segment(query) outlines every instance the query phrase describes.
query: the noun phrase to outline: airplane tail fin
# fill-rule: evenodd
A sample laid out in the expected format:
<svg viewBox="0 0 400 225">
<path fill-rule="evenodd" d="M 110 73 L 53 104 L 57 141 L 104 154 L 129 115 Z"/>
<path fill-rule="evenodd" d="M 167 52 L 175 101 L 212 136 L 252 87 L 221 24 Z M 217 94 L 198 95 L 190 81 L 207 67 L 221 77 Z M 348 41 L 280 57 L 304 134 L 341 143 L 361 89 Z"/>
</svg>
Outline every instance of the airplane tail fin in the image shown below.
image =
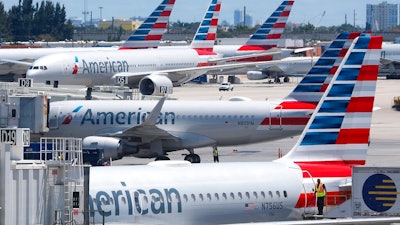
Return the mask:
<svg viewBox="0 0 400 225">
<path fill-rule="evenodd" d="M 365 164 L 368 146 L 373 107 L 377 79 L 379 66 L 379 61 L 382 42 L 382 37 L 378 36 L 361 36 L 356 38 L 348 50 L 339 66 L 337 68 L 331 82 L 295 146 L 287 155 L 277 161 L 283 161 L 287 160 L 298 163 L 343 163 L 349 165 L 361 165 Z"/>
<path fill-rule="evenodd" d="M 295 88 L 285 99 L 285 101 L 297 101 L 318 104 L 321 98 L 329 84 L 338 67 L 343 60 L 343 58 L 356 37 L 357 37 L 361 34 L 358 32 L 346 32 L 339 34 L 336 38 L 324 52 L 322 55 L 310 70 L 303 78 L 299 84 Z"/>
<path fill-rule="evenodd" d="M 272 48 L 277 47 L 285 27 L 292 7 L 295 1 L 291 0 L 289 1 L 283 1 L 282 3 L 271 15 L 264 23 L 247 41 L 247 42 L 238 49 L 239 51 L 268 50 Z"/>
<path fill-rule="evenodd" d="M 170 15 L 176 0 L 163 0 L 161 3 L 150 15 L 128 38 L 125 43 L 120 46 L 119 50 L 128 49 L 157 48 L 159 45 L 164 33 L 166 32 Z"/>
<path fill-rule="evenodd" d="M 216 36 L 218 23 L 219 14 L 221 6 L 221 0 L 211 0 L 209 7 L 195 35 L 190 47 L 198 51 L 202 51 L 211 52 L 213 51 L 214 44 L 216 40 Z"/>
</svg>

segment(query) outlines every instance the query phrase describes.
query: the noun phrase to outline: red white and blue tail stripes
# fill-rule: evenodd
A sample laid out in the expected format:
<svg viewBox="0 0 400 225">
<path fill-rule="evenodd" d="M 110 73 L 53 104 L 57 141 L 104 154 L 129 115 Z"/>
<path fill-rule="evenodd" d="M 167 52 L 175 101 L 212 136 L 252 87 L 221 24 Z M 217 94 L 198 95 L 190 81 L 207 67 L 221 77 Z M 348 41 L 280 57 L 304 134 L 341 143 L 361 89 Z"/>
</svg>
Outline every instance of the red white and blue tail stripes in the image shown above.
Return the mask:
<svg viewBox="0 0 400 225">
<path fill-rule="evenodd" d="M 244 45 L 239 48 L 239 51 L 267 50 L 274 47 L 277 47 L 287 22 L 292 7 L 295 1 L 283 1 L 282 3 L 272 14 L 256 32 L 251 37 Z"/>
<path fill-rule="evenodd" d="M 345 33 L 340 33 L 337 37 L 330 45 L 310 70 L 303 78 L 302 80 L 293 91 L 285 99 L 285 101 L 289 101 L 294 100 L 304 102 L 314 103 L 316 105 L 320 100 L 335 73 L 352 43 L 354 39 L 361 34 L 357 32 L 347 32 Z"/>
<path fill-rule="evenodd" d="M 327 162 L 344 163 L 350 165 L 356 165 L 365 164 L 366 154 L 368 146 L 374 99 L 379 66 L 379 61 L 382 42 L 382 37 L 372 36 L 361 36 L 356 38 L 338 67 L 328 87 L 295 147 L 281 160 L 288 160 L 300 163 L 316 163 Z"/>
<path fill-rule="evenodd" d="M 216 39 L 217 28 L 218 24 L 218 20 L 221 7 L 221 0 L 211 0 L 209 7 L 201 23 L 191 44 L 191 47 L 199 52 L 199 54 L 203 54 L 200 52 L 204 51 L 208 54 L 213 51 L 214 43 Z"/>
<path fill-rule="evenodd" d="M 133 32 L 128 38 L 124 44 L 119 49 L 134 49 L 153 48 L 157 48 L 160 44 L 163 34 L 166 32 L 169 19 L 172 10 L 175 2 L 175 0 L 163 0 L 162 2 L 144 22 L 140 25 L 138 29 Z"/>
</svg>

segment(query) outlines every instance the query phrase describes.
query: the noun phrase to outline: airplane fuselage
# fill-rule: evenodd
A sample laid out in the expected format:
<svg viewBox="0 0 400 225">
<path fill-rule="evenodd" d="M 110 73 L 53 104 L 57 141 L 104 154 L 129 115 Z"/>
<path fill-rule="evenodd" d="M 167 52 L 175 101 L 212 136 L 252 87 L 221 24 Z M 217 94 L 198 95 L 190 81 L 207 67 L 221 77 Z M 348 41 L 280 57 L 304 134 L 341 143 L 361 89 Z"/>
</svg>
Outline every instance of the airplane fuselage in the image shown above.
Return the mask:
<svg viewBox="0 0 400 225">
<path fill-rule="evenodd" d="M 159 162 L 155 162 L 151 165 L 129 167 L 95 167 L 90 169 L 90 189 L 89 206 L 94 212 L 90 216 L 95 218 L 95 222 L 101 222 L 103 215 L 106 223 L 116 222 L 123 223 L 150 224 L 216 224 L 290 220 L 297 220 L 302 219 L 302 215 L 316 213 L 314 190 L 316 178 L 313 171 L 293 163 L 282 163 L 278 162 L 260 163 L 256 162 L 248 163 L 193 164 L 184 163 L 170 166 L 158 166 Z M 345 184 L 351 176 L 351 171 L 349 166 L 338 167 L 330 166 L 336 169 L 335 175 L 321 178 L 333 200 L 333 195 L 338 194 L 338 187 Z M 337 198 L 337 204 L 343 203 L 343 198 Z M 333 205 L 332 201 L 327 205 Z"/>
<path fill-rule="evenodd" d="M 212 53 L 209 55 L 203 54 L 193 49 L 187 48 L 165 48 L 161 49 L 148 49 L 124 50 L 109 52 L 106 51 L 93 53 L 89 52 L 71 53 L 54 54 L 43 57 L 34 62 L 36 68 L 30 69 L 27 73 L 27 77 L 32 78 L 34 82 L 58 81 L 59 84 L 74 85 L 85 85 L 89 87 L 96 85 L 115 85 L 114 75 L 128 73 L 133 74 L 129 79 L 129 83 L 138 83 L 142 76 L 136 79 L 134 73 L 138 73 L 149 72 L 149 74 L 164 70 L 184 68 L 189 68 L 207 65 L 208 58 L 220 57 Z M 189 75 L 182 80 L 182 78 L 176 79 L 170 75 L 171 82 L 182 82 L 191 80 L 193 78 Z M 40 69 L 40 66 L 46 66 L 46 70 Z"/>
<path fill-rule="evenodd" d="M 312 104 L 295 102 L 288 107 L 278 102 L 260 101 L 181 101 L 168 100 L 164 104 L 157 121 L 157 127 L 182 140 L 163 140 L 163 150 L 171 150 L 209 146 L 215 144 L 220 146 L 229 145 L 245 144 L 288 137 L 299 134 L 307 122 L 311 113 L 316 106 Z M 58 136 L 85 137 L 94 135 L 107 136 L 130 129 L 143 123 L 158 101 L 146 101 L 106 100 L 104 101 L 74 101 L 52 102 L 49 117 L 51 131 L 45 135 Z"/>
</svg>

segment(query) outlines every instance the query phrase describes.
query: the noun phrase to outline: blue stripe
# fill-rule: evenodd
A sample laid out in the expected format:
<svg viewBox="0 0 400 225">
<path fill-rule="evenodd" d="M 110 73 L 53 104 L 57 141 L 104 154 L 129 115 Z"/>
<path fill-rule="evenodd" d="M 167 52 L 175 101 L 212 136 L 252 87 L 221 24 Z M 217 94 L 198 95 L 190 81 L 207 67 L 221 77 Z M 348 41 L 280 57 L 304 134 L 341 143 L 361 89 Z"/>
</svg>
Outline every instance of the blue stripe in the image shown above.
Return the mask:
<svg viewBox="0 0 400 225">
<path fill-rule="evenodd" d="M 207 19 L 212 19 L 212 18 L 214 14 L 215 13 L 209 12 L 207 12 L 204 18 Z"/>
<path fill-rule="evenodd" d="M 331 45 L 330 44 L 329 48 L 343 48 L 346 42 L 347 41 L 342 41 L 336 40 L 338 41 L 333 41 Z"/>
<path fill-rule="evenodd" d="M 355 84 L 334 84 L 328 94 L 328 97 L 351 97 L 354 87 Z"/>
<path fill-rule="evenodd" d="M 368 49 L 368 48 L 370 41 L 370 37 L 368 36 L 360 36 L 354 48 L 355 49 Z"/>
<path fill-rule="evenodd" d="M 256 34 L 252 35 L 251 39 L 255 39 L 259 40 L 262 39 L 266 39 L 267 37 L 267 35 L 261 34 Z"/>
<path fill-rule="evenodd" d="M 197 36 L 196 34 L 195 40 L 206 40 L 207 36 L 207 35 L 198 34 Z"/>
<path fill-rule="evenodd" d="M 274 24 L 270 23 L 265 23 L 259 28 L 262 29 L 271 29 L 272 28 Z"/>
<path fill-rule="evenodd" d="M 140 25 L 140 29 L 151 29 L 152 28 L 154 24 L 144 23 Z"/>
<path fill-rule="evenodd" d="M 208 10 L 210 12 L 214 12 L 216 8 L 216 5 L 211 5 Z"/>
<path fill-rule="evenodd" d="M 275 22 L 279 19 L 277 18 L 268 18 L 266 22 L 267 23 L 277 23 Z"/>
<path fill-rule="evenodd" d="M 161 14 L 161 12 L 154 12 L 149 16 L 152 17 L 159 17 Z"/>
<path fill-rule="evenodd" d="M 298 85 L 294 90 L 293 92 L 319 92 L 321 89 L 322 85 Z"/>
<path fill-rule="evenodd" d="M 310 129 L 321 129 L 336 128 L 340 128 L 342 124 L 344 117 L 345 116 L 316 116 L 310 127 Z"/>
<path fill-rule="evenodd" d="M 142 34 L 146 35 L 149 34 L 150 30 L 146 30 L 138 29 L 140 30 L 136 30 L 135 33 L 136 34 L 140 34 L 138 35 Z"/>
<path fill-rule="evenodd" d="M 319 112 L 326 113 L 334 113 L 345 112 L 347 108 L 349 101 L 347 100 L 325 100 L 322 105 L 319 111 Z"/>
<path fill-rule="evenodd" d="M 155 11 L 163 11 L 166 7 L 166 5 L 161 5 L 158 7 L 157 8 Z"/>
<path fill-rule="evenodd" d="M 352 52 L 349 57 L 345 64 L 346 65 L 362 65 L 363 60 L 365 55 L 365 52 Z"/>
<path fill-rule="evenodd" d="M 326 81 L 326 76 L 305 76 L 301 82 L 302 83 L 309 83 L 307 84 L 314 83 L 324 83 L 325 79 Z"/>
<path fill-rule="evenodd" d="M 335 59 L 328 59 L 320 58 L 316 63 L 315 65 L 318 66 L 330 66 L 334 65 L 335 61 L 337 60 Z"/>
<path fill-rule="evenodd" d="M 341 51 L 339 50 L 333 50 L 329 49 L 327 50 L 323 53 L 322 57 L 338 57 Z"/>
<path fill-rule="evenodd" d="M 75 56 L 75 63 L 78 63 L 79 61 L 77 56 Z"/>
<path fill-rule="evenodd" d="M 211 20 L 209 20 L 203 19 L 202 24 L 201 22 L 201 26 L 210 26 L 211 22 Z"/>
<path fill-rule="evenodd" d="M 128 39 L 128 41 L 134 41 L 141 40 L 145 40 L 146 36 L 130 36 Z"/>
<path fill-rule="evenodd" d="M 282 12 L 273 12 L 275 13 L 271 14 L 271 17 L 280 17 L 281 13 Z"/>
<path fill-rule="evenodd" d="M 311 69 L 308 74 L 310 75 L 311 74 L 324 74 L 328 75 L 331 69 L 331 67 L 315 67 L 311 68 Z"/>
<path fill-rule="evenodd" d="M 286 6 L 285 6 L 282 5 L 278 7 L 276 11 L 283 11 L 284 10 Z"/>
<path fill-rule="evenodd" d="M 256 34 L 269 34 L 271 30 L 272 29 L 268 29 L 262 28 L 264 29 L 258 29 L 256 32 Z"/>
<path fill-rule="evenodd" d="M 200 27 L 198 31 L 198 33 L 208 33 L 209 29 L 209 27 Z"/>
<path fill-rule="evenodd" d="M 150 17 L 144 22 L 148 23 L 152 23 L 156 22 L 158 18 Z"/>
<path fill-rule="evenodd" d="M 347 80 L 353 80 L 353 81 L 357 80 L 360 70 L 360 68 L 343 68 L 340 72 L 337 78 L 337 80 L 342 80 L 340 81 Z"/>
<path fill-rule="evenodd" d="M 84 106 L 79 106 L 72 111 L 72 112 L 76 113 L 77 112 Z"/>
<path fill-rule="evenodd" d="M 318 145 L 335 144 L 338 134 L 338 132 L 307 132 L 305 136 L 300 145 Z"/>
<path fill-rule="evenodd" d="M 342 32 L 344 33 L 340 33 L 337 38 L 338 39 L 349 39 L 347 38 L 351 35 L 350 34 L 349 32 Z"/>
</svg>

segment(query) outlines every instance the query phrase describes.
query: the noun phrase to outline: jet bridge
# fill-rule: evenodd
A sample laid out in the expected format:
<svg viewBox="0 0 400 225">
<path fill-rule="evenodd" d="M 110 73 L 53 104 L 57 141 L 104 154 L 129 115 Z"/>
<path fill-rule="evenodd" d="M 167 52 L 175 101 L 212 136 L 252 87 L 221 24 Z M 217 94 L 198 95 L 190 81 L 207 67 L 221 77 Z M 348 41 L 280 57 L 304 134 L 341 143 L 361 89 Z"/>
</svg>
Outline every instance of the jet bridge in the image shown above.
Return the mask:
<svg viewBox="0 0 400 225">
<path fill-rule="evenodd" d="M 24 148 L 30 145 L 30 134 L 48 132 L 47 120 L 49 100 L 45 93 L 30 94 L 24 86 L 15 90 L 6 85 L 0 86 L 0 224 L 31 225 L 78 224 L 88 224 L 88 190 L 89 186 L 84 171 L 88 172 L 82 161 L 82 138 L 42 138 L 40 144 L 41 148 L 40 159 L 31 160 L 24 158 Z M 51 145 L 52 152 L 47 150 Z"/>
</svg>

